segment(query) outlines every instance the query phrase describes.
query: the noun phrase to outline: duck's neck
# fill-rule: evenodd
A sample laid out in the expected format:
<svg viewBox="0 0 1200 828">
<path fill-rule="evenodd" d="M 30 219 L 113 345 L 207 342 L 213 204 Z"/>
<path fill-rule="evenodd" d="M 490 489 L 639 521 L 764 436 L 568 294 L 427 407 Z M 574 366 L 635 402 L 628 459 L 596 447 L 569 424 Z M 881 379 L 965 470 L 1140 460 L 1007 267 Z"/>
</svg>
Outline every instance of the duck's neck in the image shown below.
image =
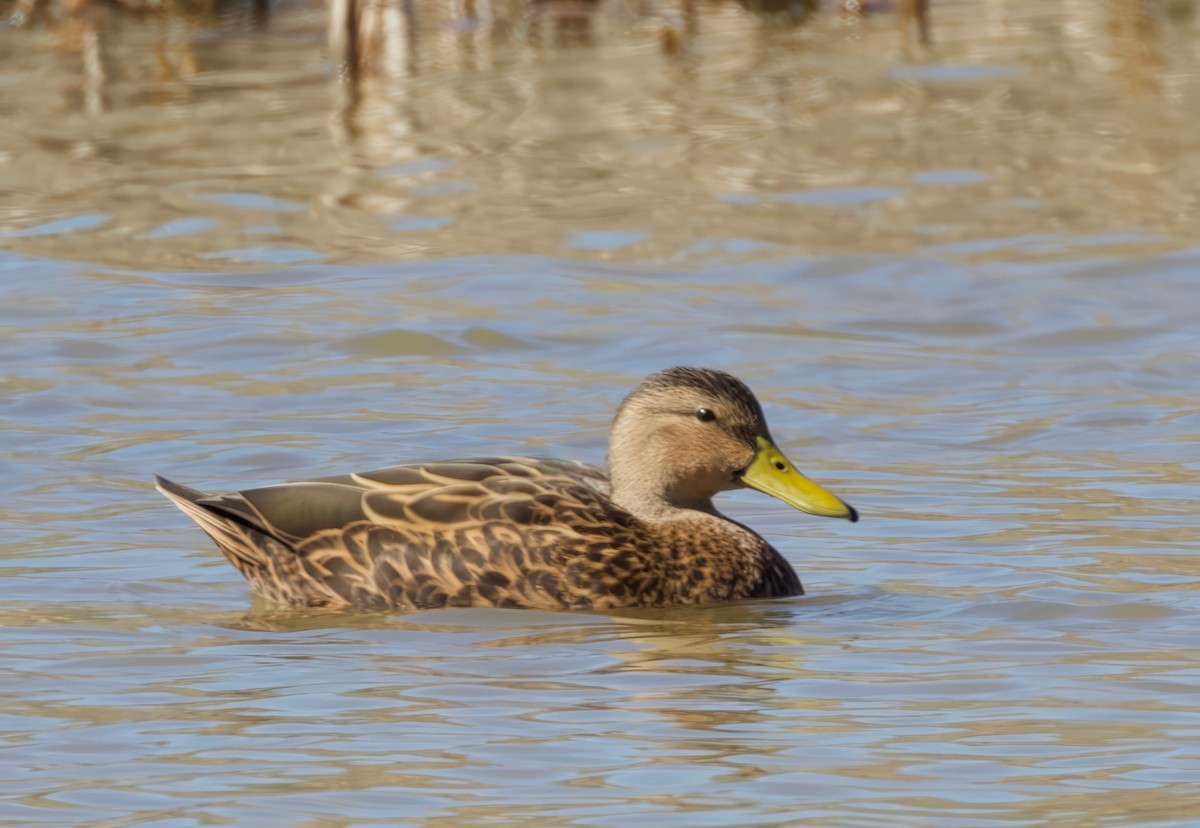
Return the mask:
<svg viewBox="0 0 1200 828">
<path fill-rule="evenodd" d="M 619 453 L 610 453 L 609 466 L 612 500 L 638 518 L 653 523 L 696 518 L 702 514 L 724 519 L 713 505 L 711 497 L 681 495 L 662 475 L 663 463 L 653 456 L 651 451 L 651 456 L 639 456 L 635 462 L 626 461 Z"/>
<path fill-rule="evenodd" d="M 643 521 L 658 523 L 677 520 L 692 519 L 705 515 L 724 520 L 724 516 L 718 512 L 710 499 L 690 500 L 678 500 L 667 497 L 661 494 L 620 487 L 614 479 L 612 501 Z"/>
</svg>

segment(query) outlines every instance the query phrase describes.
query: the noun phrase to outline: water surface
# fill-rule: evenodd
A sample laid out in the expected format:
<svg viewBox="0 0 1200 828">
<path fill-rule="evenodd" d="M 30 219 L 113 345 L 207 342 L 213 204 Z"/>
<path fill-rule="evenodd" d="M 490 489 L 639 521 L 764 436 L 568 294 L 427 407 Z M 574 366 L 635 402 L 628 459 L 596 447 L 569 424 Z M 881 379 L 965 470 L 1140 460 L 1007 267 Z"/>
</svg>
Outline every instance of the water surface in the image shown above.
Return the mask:
<svg viewBox="0 0 1200 828">
<path fill-rule="evenodd" d="M 1196 556 L 1200 378 L 1196 238 L 1200 32 L 1185 5 L 934 2 L 932 44 L 925 48 L 889 13 L 857 22 L 830 11 L 799 27 L 724 3 L 702 3 L 693 30 L 674 3 L 601 13 L 563 33 L 494 5 L 418 3 L 355 96 L 323 54 L 322 9 L 297 3 L 275 8 L 261 30 L 244 9 L 174 21 L 113 15 L 53 28 L 0 29 L 0 578 L 1 822 L 32 825 L 251 826 L 468 825 L 1187 826 L 1200 808 L 1200 568 Z M 464 610 L 370 616 L 290 611 L 261 604 L 195 527 L 150 488 L 153 471 L 202 487 L 246 486 L 424 458 L 510 452 L 602 460 L 611 409 L 644 374 L 680 362 L 733 370 L 759 391 L 775 436 L 800 467 L 846 496 L 865 516 L 857 525 L 803 516 L 753 492 L 723 497 L 728 513 L 766 534 L 797 567 L 810 593 L 804 599 L 613 615 Z"/>
</svg>

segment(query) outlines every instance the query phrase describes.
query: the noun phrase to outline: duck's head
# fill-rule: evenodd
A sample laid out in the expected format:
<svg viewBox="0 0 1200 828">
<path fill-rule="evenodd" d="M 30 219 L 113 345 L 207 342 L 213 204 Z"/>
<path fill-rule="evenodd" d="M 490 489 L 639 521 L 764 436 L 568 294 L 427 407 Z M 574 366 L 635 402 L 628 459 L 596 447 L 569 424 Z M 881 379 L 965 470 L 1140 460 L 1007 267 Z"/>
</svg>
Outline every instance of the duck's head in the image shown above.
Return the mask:
<svg viewBox="0 0 1200 828">
<path fill-rule="evenodd" d="M 709 369 L 674 367 L 647 377 L 619 406 L 613 425 L 608 458 L 615 501 L 635 512 L 648 515 L 674 508 L 691 508 L 712 511 L 711 498 L 721 491 L 749 487 L 767 493 L 800 510 L 815 515 L 858 520 L 857 511 L 824 488 L 800 474 L 771 438 L 760 405 L 746 384 L 726 372 Z"/>
</svg>

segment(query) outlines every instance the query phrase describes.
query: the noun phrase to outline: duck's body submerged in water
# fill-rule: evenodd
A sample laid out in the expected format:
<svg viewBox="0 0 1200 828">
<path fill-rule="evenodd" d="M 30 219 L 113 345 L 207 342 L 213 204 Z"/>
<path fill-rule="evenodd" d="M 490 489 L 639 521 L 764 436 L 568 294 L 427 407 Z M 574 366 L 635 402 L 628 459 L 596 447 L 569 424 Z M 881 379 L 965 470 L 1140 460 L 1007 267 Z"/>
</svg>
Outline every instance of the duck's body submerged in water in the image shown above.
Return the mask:
<svg viewBox="0 0 1200 828">
<path fill-rule="evenodd" d="M 788 562 L 758 534 L 718 513 L 711 500 L 719 491 L 755 487 L 807 513 L 858 520 L 854 509 L 797 471 L 770 439 L 759 402 L 741 381 L 722 371 L 677 367 L 649 376 L 619 406 L 610 436 L 609 472 L 579 463 L 514 457 L 428 463 L 221 494 L 202 493 L 158 477 L 158 489 L 198 522 L 232 563 L 264 596 L 293 605 L 377 610 L 463 606 L 584 609 L 674 605 L 803 594 L 802 585 Z"/>
</svg>

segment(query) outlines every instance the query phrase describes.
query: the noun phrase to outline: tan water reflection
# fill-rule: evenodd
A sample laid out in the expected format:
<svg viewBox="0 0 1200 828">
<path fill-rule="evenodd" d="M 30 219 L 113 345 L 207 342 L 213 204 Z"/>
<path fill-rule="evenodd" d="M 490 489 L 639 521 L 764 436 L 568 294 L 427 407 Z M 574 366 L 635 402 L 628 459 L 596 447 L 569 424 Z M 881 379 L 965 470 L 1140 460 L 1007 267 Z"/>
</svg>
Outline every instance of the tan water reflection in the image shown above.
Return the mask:
<svg viewBox="0 0 1200 828">
<path fill-rule="evenodd" d="M 893 13 L 864 20 L 826 12 L 797 27 L 754 16 L 732 3 L 699 3 L 692 23 L 672 4 L 581 12 L 591 35 L 584 46 L 536 36 L 544 16 L 515 3 L 482 7 L 448 3 L 398 4 L 382 27 L 391 48 L 354 87 L 339 81 L 314 39 L 326 24 L 320 8 L 276 10 L 262 32 L 238 20 L 193 19 L 188 25 L 216 36 L 176 39 L 181 23 L 99 21 L 81 39 L 60 34 L 66 50 L 51 49 L 53 34 L 0 33 L 5 68 L 6 246 L 28 252 L 140 267 L 201 268 L 224 263 L 381 260 L 484 252 L 684 261 L 715 253 L 742 258 L 844 250 L 936 250 L 975 257 L 1054 257 L 1083 248 L 1169 247 L 1190 238 L 1199 153 L 1191 113 L 1200 105 L 1195 22 L 1134 1 L 1058 6 L 1012 0 L 997 4 L 960 0 L 935 7 L 933 46 L 916 47 Z M 681 26 L 689 41 L 678 55 L 661 47 L 662 29 Z"/>
</svg>

